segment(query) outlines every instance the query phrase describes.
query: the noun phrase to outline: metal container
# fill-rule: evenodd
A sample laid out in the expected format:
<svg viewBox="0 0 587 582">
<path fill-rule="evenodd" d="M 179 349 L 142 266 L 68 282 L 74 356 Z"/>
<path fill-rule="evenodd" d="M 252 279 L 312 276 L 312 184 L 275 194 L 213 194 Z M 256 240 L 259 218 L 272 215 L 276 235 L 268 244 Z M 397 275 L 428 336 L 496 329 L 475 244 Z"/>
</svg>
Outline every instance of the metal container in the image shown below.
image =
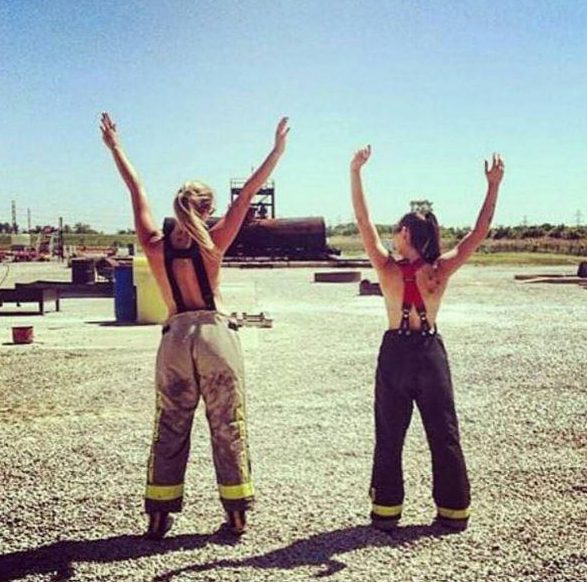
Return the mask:
<svg viewBox="0 0 587 582">
<path fill-rule="evenodd" d="M 133 257 L 133 278 L 136 292 L 137 323 L 162 323 L 167 319 L 168 313 L 167 307 L 163 299 L 156 280 L 153 276 L 146 258 L 143 256 Z"/>
<path fill-rule="evenodd" d="M 29 344 L 33 342 L 34 338 L 34 333 L 33 326 L 13 326 L 12 329 L 12 336 L 14 344 Z"/>
<path fill-rule="evenodd" d="M 72 282 L 75 284 L 90 284 L 95 283 L 96 279 L 95 263 L 94 259 L 82 258 L 75 258 L 71 260 L 72 278 Z"/>
<path fill-rule="evenodd" d="M 137 318 L 137 313 L 136 290 L 134 284 L 132 265 L 114 266 L 114 300 L 115 316 L 117 321 L 126 322 L 134 322 Z"/>
<path fill-rule="evenodd" d="M 228 249 L 225 255 L 227 258 L 236 257 L 262 257 L 285 258 L 295 260 L 305 260 L 326 258 L 334 251 L 326 245 L 326 227 L 323 217 L 308 217 L 304 218 L 280 219 L 253 219 L 244 223 L 235 239 Z M 212 219 L 209 223 L 211 227 L 215 224 L 216 220 Z"/>
</svg>

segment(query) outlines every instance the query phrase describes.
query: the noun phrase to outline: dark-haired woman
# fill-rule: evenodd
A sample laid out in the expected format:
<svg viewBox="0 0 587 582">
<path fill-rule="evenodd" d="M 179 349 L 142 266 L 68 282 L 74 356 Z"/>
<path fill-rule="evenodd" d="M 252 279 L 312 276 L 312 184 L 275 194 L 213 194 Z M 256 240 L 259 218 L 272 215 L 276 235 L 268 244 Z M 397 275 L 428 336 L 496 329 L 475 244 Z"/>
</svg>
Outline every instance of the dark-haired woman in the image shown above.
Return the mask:
<svg viewBox="0 0 587 582">
<path fill-rule="evenodd" d="M 450 276 L 467 261 L 488 234 L 504 169 L 503 160 L 495 153 L 490 167 L 485 161 L 485 172 L 488 183 L 487 194 L 474 228 L 449 252 L 441 254 L 438 223 L 432 213 L 411 212 L 402 217 L 393 230 L 394 256 L 386 250 L 369 215 L 361 180 L 361 169 L 370 157 L 372 149 L 368 146 L 356 152 L 351 163 L 352 202 L 361 237 L 371 263 L 376 270 L 386 305 L 389 329 L 384 334 L 378 358 L 375 391 L 375 447 L 370 494 L 372 501 L 371 521 L 374 527 L 385 530 L 395 528 L 401 516 L 404 496 L 402 468 L 402 449 L 415 402 L 420 412 L 432 455 L 433 495 L 436 506 L 436 523 L 457 530 L 465 529 L 469 520 L 470 490 L 465 462 L 461 448 L 450 373 L 445 348 L 436 327 L 437 313 Z"/>
<path fill-rule="evenodd" d="M 105 112 L 100 123 L 103 139 L 111 152 L 118 170 L 130 193 L 137 236 L 168 309 L 168 318 L 164 326 L 156 364 L 156 408 L 154 433 L 148 465 L 145 509 L 149 516 L 148 539 L 162 539 L 172 525 L 171 513 L 182 511 L 184 480 L 190 445 L 190 436 L 194 413 L 201 397 L 205 401 L 220 500 L 225 510 L 230 531 L 238 536 L 245 531 L 247 511 L 253 502 L 254 492 L 250 474 L 246 424 L 243 359 L 236 324 L 224 314 L 220 289 L 222 257 L 237 235 L 250 207 L 251 199 L 267 180 L 285 150 L 288 127 L 288 118 L 281 119 L 276 128 L 274 146 L 263 162 L 245 183 L 239 195 L 222 218 L 209 231 L 206 222 L 214 210 L 215 195 L 211 188 L 201 181 L 186 182 L 173 198 L 174 218 L 165 219 L 163 230 L 159 229 L 153 219 L 145 190 L 123 149 L 115 125 Z"/>
</svg>

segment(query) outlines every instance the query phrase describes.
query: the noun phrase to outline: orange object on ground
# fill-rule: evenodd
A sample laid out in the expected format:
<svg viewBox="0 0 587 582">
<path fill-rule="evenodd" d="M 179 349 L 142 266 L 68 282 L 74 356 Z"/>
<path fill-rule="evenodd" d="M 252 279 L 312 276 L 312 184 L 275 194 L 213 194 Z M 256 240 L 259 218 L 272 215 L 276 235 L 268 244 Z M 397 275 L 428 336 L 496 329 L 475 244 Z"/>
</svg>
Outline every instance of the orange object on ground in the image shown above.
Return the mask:
<svg viewBox="0 0 587 582">
<path fill-rule="evenodd" d="M 13 326 L 12 331 L 13 343 L 18 344 L 28 344 L 33 342 L 34 336 L 33 330 L 33 326 Z"/>
</svg>

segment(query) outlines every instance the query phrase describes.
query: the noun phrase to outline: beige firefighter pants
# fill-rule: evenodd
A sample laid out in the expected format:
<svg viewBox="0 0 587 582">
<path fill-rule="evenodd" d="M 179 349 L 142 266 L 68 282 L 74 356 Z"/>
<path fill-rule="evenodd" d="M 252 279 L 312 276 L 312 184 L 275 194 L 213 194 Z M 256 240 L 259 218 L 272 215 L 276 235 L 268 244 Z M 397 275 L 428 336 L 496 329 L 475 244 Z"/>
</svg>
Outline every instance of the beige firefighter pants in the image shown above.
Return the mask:
<svg viewBox="0 0 587 582">
<path fill-rule="evenodd" d="M 236 325 L 227 317 L 214 311 L 191 311 L 172 316 L 164 327 L 156 364 L 156 413 L 153 440 L 149 461 L 145 503 L 146 512 L 162 511 L 175 512 L 181 511 L 183 498 L 184 480 L 190 445 L 190 436 L 194 413 L 201 395 L 204 401 L 211 437 L 214 463 L 221 502 L 227 510 L 248 508 L 252 504 L 254 492 L 251 481 L 246 429 L 243 357 Z"/>
</svg>

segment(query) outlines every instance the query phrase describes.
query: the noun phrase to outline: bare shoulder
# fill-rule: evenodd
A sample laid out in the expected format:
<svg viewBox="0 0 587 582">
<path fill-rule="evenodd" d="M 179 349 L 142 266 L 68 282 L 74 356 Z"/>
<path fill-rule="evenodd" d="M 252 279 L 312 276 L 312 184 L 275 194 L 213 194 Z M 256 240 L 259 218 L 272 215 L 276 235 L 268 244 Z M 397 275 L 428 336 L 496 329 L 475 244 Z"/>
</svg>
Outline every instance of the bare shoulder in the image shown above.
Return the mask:
<svg viewBox="0 0 587 582">
<path fill-rule="evenodd" d="M 439 257 L 433 265 L 430 265 L 430 272 L 439 283 L 447 281 L 454 272 L 455 268 L 454 259 L 455 251 L 449 251 Z"/>
<path fill-rule="evenodd" d="M 389 252 L 386 260 L 379 265 L 374 264 L 372 260 L 371 263 L 377 274 L 380 280 L 385 279 L 390 279 L 399 274 L 400 272 L 398 265 L 397 259 Z"/>
<path fill-rule="evenodd" d="M 152 232 L 146 240 L 142 244 L 143 251 L 148 259 L 151 256 L 156 256 L 163 253 L 164 243 L 164 235 L 162 231 L 158 229 L 158 230 Z"/>
</svg>

